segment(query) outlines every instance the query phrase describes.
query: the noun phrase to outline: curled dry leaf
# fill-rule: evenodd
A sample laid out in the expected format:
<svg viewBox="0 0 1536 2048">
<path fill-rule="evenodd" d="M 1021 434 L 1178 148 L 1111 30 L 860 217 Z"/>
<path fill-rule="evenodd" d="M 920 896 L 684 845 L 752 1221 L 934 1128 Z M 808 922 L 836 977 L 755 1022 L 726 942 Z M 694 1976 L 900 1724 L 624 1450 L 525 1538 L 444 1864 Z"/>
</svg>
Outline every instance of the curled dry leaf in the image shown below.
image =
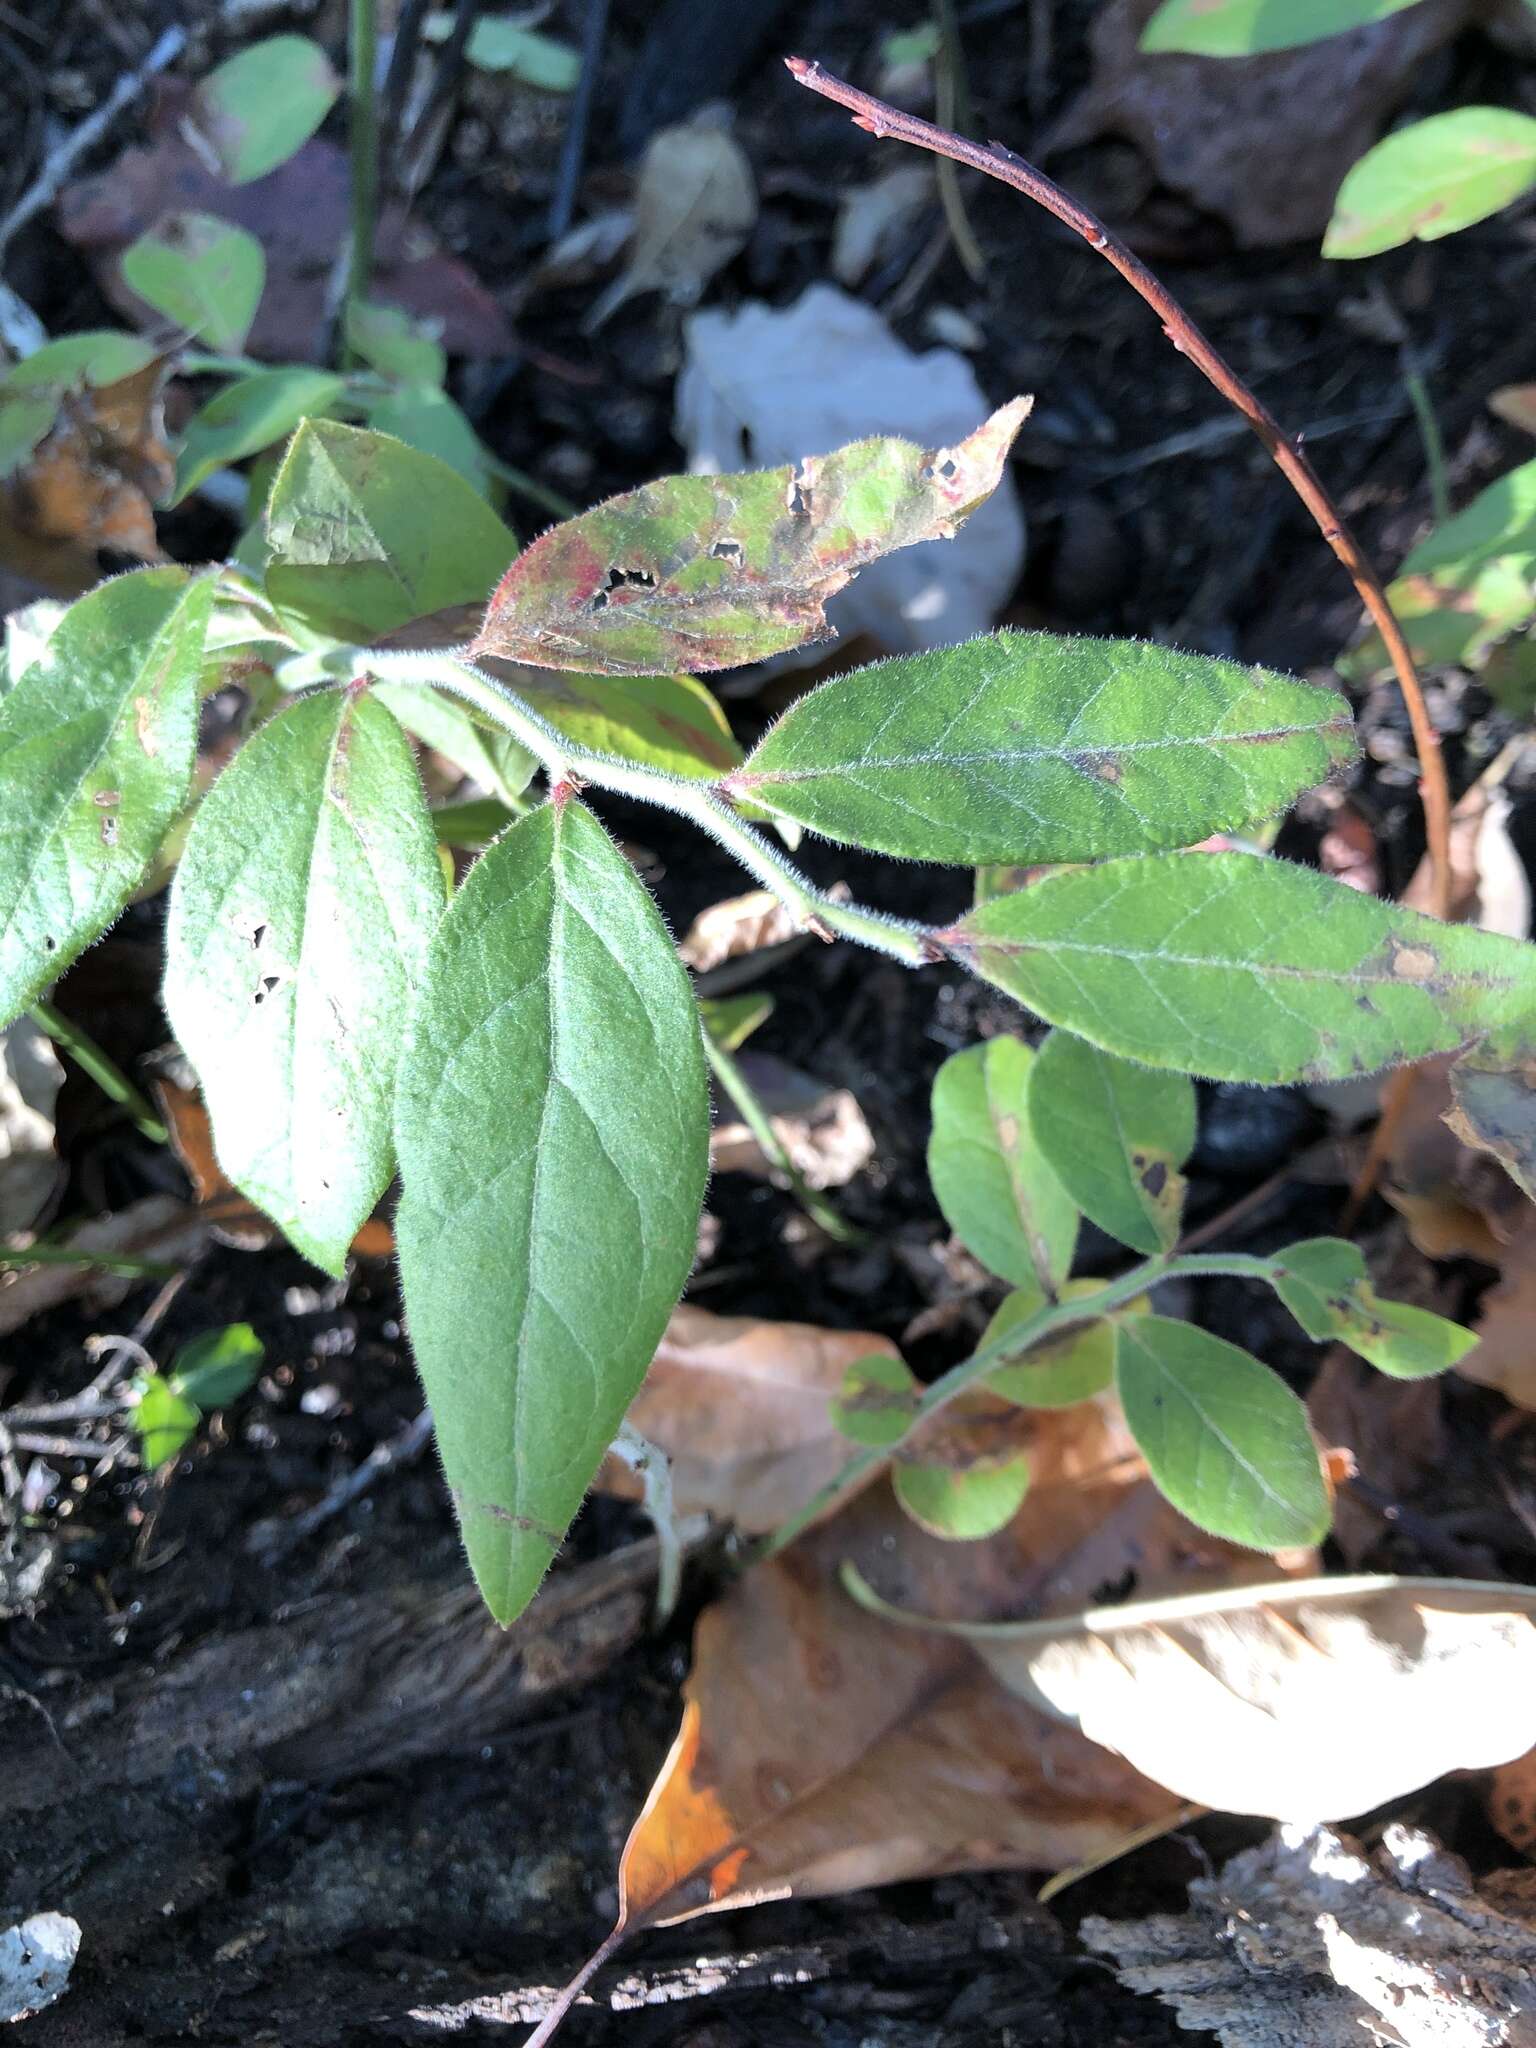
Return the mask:
<svg viewBox="0 0 1536 2048">
<path fill-rule="evenodd" d="M 767 1116 L 787 1158 L 809 1187 L 817 1190 L 844 1186 L 868 1165 L 876 1150 L 874 1136 L 854 1094 L 846 1088 L 835 1089 L 769 1055 L 748 1052 L 737 1056 L 740 1072 Z M 711 1162 L 716 1172 L 742 1172 L 769 1179 L 782 1173 L 780 1162 L 768 1158 L 747 1123 L 730 1119 L 729 1110 L 722 1105 L 722 1119 L 712 1127 L 710 1145 Z"/>
<path fill-rule="evenodd" d="M 1536 383 L 1501 387 L 1494 391 L 1488 399 L 1489 408 L 1498 418 L 1531 434 L 1536 434 Z"/>
<path fill-rule="evenodd" d="M 763 889 L 712 904 L 696 916 L 677 949 L 685 963 L 697 973 L 706 973 L 733 959 L 804 938 L 793 914 L 773 891 Z"/>
<path fill-rule="evenodd" d="M 55 1149 L 55 1105 L 64 1074 L 50 1040 L 25 1016 L 0 1035 L 0 1238 L 32 1228 L 60 1182 L 61 1168 Z"/>
<path fill-rule="evenodd" d="M 519 556 L 499 582 L 469 653 L 583 674 L 638 675 L 670 670 L 698 673 L 747 663 L 828 636 L 824 603 L 866 563 L 919 542 L 948 536 L 999 486 L 1007 453 L 1031 402 L 1019 397 L 954 446 L 926 449 L 890 437 L 866 440 L 783 467 L 737 475 L 672 477 L 644 486 L 551 529 Z"/>
<path fill-rule="evenodd" d="M 696 304 L 708 280 L 742 249 L 757 219 L 757 193 L 748 159 L 715 110 L 705 108 L 692 121 L 661 130 L 651 139 L 642 165 L 635 200 L 632 250 L 625 271 L 595 303 L 585 323 L 588 333 L 598 328 L 626 301 L 642 292 L 662 292 L 676 303 Z"/>
<path fill-rule="evenodd" d="M 1007 1688 L 1112 1749 L 1181 1796 L 1209 1807 L 1294 1821 L 1332 1820 L 1367 1811 L 1456 1769 L 1489 1767 L 1523 1754 L 1536 1742 L 1536 1589 L 1426 1578 L 1351 1577 L 1292 1581 L 1133 1603 L 1061 1620 L 979 1624 L 937 1619 L 926 1623 L 967 1640 Z"/>
<path fill-rule="evenodd" d="M 881 258 L 892 253 L 912 231 L 921 215 L 935 200 L 935 182 L 929 166 L 921 163 L 898 166 L 845 194 L 839 204 L 830 263 L 833 274 L 844 286 L 855 286 Z"/>
<path fill-rule="evenodd" d="M 1474 1349 L 1458 1362 L 1457 1370 L 1465 1377 L 1497 1391 L 1521 1408 L 1536 1411 L 1536 1346 L 1532 1334 L 1536 1329 L 1536 1214 L 1528 1211 L 1517 1234 L 1502 1253 L 1500 1279 L 1483 1297 L 1474 1329 L 1479 1341 Z"/>
<path fill-rule="evenodd" d="M 629 1424 L 671 1458 L 675 1509 L 682 1515 L 707 1512 L 752 1534 L 767 1533 L 807 1504 L 847 1461 L 851 1450 L 831 1419 L 830 1406 L 851 1363 L 871 1356 L 898 1357 L 894 1344 L 875 1333 L 826 1329 L 807 1324 L 718 1315 L 686 1304 L 675 1310 L 640 1392 L 628 1412 Z M 610 1456 L 598 1479 L 604 1491 L 639 1499 L 640 1482 L 629 1468 Z"/>
<path fill-rule="evenodd" d="M 1189 1887 L 1191 1912 L 1129 1923 L 1087 1917 L 1080 1930 L 1087 1947 L 1114 1956 L 1121 1981 L 1174 2007 L 1184 2030 L 1218 2035 L 1225 2048 L 1356 2048 L 1368 2040 L 1411 2048 L 1515 2048 L 1528 2041 L 1529 1989 L 1536 1960 L 1536 1885 L 1527 1873 L 1501 1873 L 1475 1887 L 1465 1864 L 1425 1833 L 1394 1824 L 1374 1854 L 1328 1828 L 1284 1829 Z"/>
</svg>

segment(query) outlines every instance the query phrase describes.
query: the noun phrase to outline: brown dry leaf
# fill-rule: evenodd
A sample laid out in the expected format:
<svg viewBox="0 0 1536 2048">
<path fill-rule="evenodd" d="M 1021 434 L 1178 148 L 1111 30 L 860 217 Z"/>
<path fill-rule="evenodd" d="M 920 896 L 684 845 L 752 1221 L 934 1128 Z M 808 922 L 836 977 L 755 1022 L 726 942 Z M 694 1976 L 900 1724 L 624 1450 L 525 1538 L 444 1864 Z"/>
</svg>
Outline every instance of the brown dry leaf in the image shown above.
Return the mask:
<svg viewBox="0 0 1536 2048">
<path fill-rule="evenodd" d="M 1536 1747 L 1525 1754 L 1498 1767 L 1491 1775 L 1485 1801 L 1488 1818 L 1501 1837 L 1526 1857 L 1536 1860 Z"/>
<path fill-rule="evenodd" d="M 0 562 L 59 596 L 77 595 L 101 580 L 100 549 L 146 561 L 163 560 L 151 508 L 170 490 L 175 468 L 165 441 L 161 399 L 166 370 L 165 359 L 158 358 L 116 383 L 66 394 L 54 425 L 23 464 L 0 481 Z"/>
<path fill-rule="evenodd" d="M 196 1198 L 196 1215 L 217 1241 L 240 1250 L 261 1250 L 280 1239 L 278 1227 L 230 1183 L 216 1159 L 209 1116 L 200 1091 L 168 1074 L 160 1074 L 152 1084 L 156 1103 L 169 1134 L 172 1149 L 191 1181 Z M 349 1248 L 355 1256 L 386 1258 L 393 1256 L 394 1242 L 390 1224 L 375 1216 L 364 1223 Z"/>
<path fill-rule="evenodd" d="M 1017 1516 L 998 1536 L 973 1544 L 940 1543 L 903 1516 L 884 1480 L 779 1556 L 754 1568 L 699 1621 L 682 1731 L 623 1853 L 621 1927 L 675 1920 L 768 1896 L 812 1895 L 958 1870 L 1011 1867 L 1059 1869 L 1111 1852 L 1131 1830 L 1173 1824 L 1181 1805 L 1116 1757 L 997 1686 L 969 1646 L 952 1638 L 893 1627 L 852 1605 L 837 1582 L 845 1558 L 904 1604 L 977 1618 L 1079 1604 L 1127 1573 L 1156 1588 L 1229 1583 L 1273 1563 L 1199 1534 L 1153 1492 L 1116 1408 L 1107 1402 L 1026 1417 L 1033 1486 Z"/>
<path fill-rule="evenodd" d="M 1367 1811 L 1454 1770 L 1487 1768 L 1523 1754 L 1536 1740 L 1536 1588 L 1432 1578 L 1348 1577 L 1283 1581 L 1096 1609 L 1070 1619 L 981 1624 L 929 1621 L 965 1638 L 1009 1691 L 1069 1723 L 1185 1798 L 1206 1807 L 1297 1822 L 1331 1821 Z"/>
<path fill-rule="evenodd" d="M 1428 1258 L 1443 1259 L 1465 1256 L 1498 1267 L 1513 1235 L 1521 1228 L 1528 1205 L 1518 1189 L 1488 1156 L 1469 1149 L 1446 1121 L 1454 1109 L 1449 1075 L 1455 1055 L 1427 1060 L 1415 1068 L 1411 1088 L 1394 1126 L 1382 1184 L 1383 1195 L 1403 1218 L 1414 1246 Z"/>
<path fill-rule="evenodd" d="M 1240 248 L 1320 241 L 1344 174 L 1377 139 L 1422 72 L 1426 59 L 1482 11 L 1480 0 L 1425 0 L 1378 23 L 1288 51 L 1239 60 L 1140 52 L 1139 38 L 1160 0 L 1110 0 L 1096 10 L 1090 34 L 1094 64 L 1089 87 L 1035 154 L 1048 156 L 1113 133 L 1135 144 L 1161 182 L 1228 223 Z"/>
<path fill-rule="evenodd" d="M 1457 802 L 1452 812 L 1450 837 L 1451 895 L 1449 921 L 1474 923 L 1485 930 L 1524 940 L 1531 927 L 1532 899 L 1529 878 L 1507 830 L 1512 807 L 1503 783 L 1526 746 L 1524 737 L 1507 746 Z M 1427 855 L 1404 890 L 1402 900 L 1409 907 L 1427 911 L 1433 899 L 1433 881 Z"/>
<path fill-rule="evenodd" d="M 736 1054 L 738 1067 L 766 1115 L 786 1154 L 807 1185 L 818 1190 L 844 1186 L 868 1165 L 876 1150 L 874 1137 L 855 1096 L 847 1088 L 833 1089 L 771 1055 L 748 1052 Z M 715 1172 L 745 1172 L 760 1178 L 775 1178 L 782 1170 L 767 1158 L 753 1133 L 744 1122 L 728 1120 L 716 1124 L 710 1132 L 710 1157 Z M 729 1119 L 729 1106 L 722 1101 L 722 1115 Z"/>
<path fill-rule="evenodd" d="M 634 234 L 626 271 L 596 300 L 583 326 L 593 333 L 627 300 L 641 293 L 662 292 L 675 303 L 692 305 L 701 297 L 705 284 L 743 247 L 757 220 L 757 194 L 749 161 L 716 109 L 704 108 L 688 122 L 660 130 L 651 138 L 642 164 L 634 204 Z"/>
<path fill-rule="evenodd" d="M 79 1226 L 60 1242 L 73 1251 L 107 1257 L 129 1257 L 174 1266 L 188 1262 L 205 1246 L 208 1227 L 194 1208 L 167 1195 L 151 1195 L 129 1204 L 126 1208 Z M 0 1336 L 10 1335 L 34 1316 L 82 1295 L 99 1306 L 117 1302 L 135 1282 L 131 1278 L 113 1274 L 85 1259 L 80 1263 L 0 1269 Z"/>
<path fill-rule="evenodd" d="M 678 947 L 681 958 L 693 971 L 704 974 L 727 961 L 803 938 L 792 912 L 769 890 L 757 890 L 712 904 L 696 916 Z"/>
<path fill-rule="evenodd" d="M 1536 1212 L 1528 1208 L 1520 1229 L 1501 1254 L 1501 1278 L 1483 1297 L 1474 1327 L 1479 1339 L 1477 1346 L 1457 1363 L 1456 1370 L 1465 1377 L 1500 1392 L 1521 1408 L 1536 1411 Z"/>
<path fill-rule="evenodd" d="M 1442 1485 L 1448 1447 L 1444 1419 L 1444 1385 L 1442 1379 L 1397 1380 L 1379 1372 L 1341 1344 L 1330 1349 L 1305 1399 L 1314 1430 L 1324 1444 L 1346 1447 L 1354 1469 L 1375 1496 L 1395 1506 L 1432 1505 Z M 1345 1483 L 1335 1493 L 1332 1537 L 1349 1569 L 1386 1568 L 1398 1560 L 1381 1554 L 1395 1532 L 1383 1509 L 1375 1508 Z"/>
<path fill-rule="evenodd" d="M 1536 383 L 1501 387 L 1491 394 L 1488 400 L 1489 409 L 1501 420 L 1536 436 Z"/>
<path fill-rule="evenodd" d="M 1529 1988 L 1536 1965 L 1536 1882 L 1528 1872 L 1497 1873 L 1475 1886 L 1466 1865 L 1426 1833 L 1393 1824 L 1370 1857 L 1357 1841 L 1326 1828 L 1280 1831 L 1189 1887 L 1191 1912 L 1126 1923 L 1088 1916 L 1079 1931 L 1088 1947 L 1114 1957 L 1120 1981 L 1173 2007 L 1184 2030 L 1218 2036 L 1226 2048 L 1361 2048 L 1368 2040 L 1408 2048 L 1532 2048 Z"/>
<path fill-rule="evenodd" d="M 704 1511 L 753 1534 L 768 1533 L 806 1505 L 846 1465 L 854 1450 L 831 1421 L 830 1406 L 851 1363 L 870 1356 L 899 1357 L 891 1340 L 873 1333 L 826 1329 L 806 1324 L 721 1316 L 686 1304 L 675 1311 L 627 1420 L 639 1433 L 665 1450 L 671 1460 L 675 1508 L 682 1516 Z M 598 1477 L 601 1489 L 628 1498 L 640 1498 L 640 1481 L 620 1460 L 609 1458 Z"/>
</svg>

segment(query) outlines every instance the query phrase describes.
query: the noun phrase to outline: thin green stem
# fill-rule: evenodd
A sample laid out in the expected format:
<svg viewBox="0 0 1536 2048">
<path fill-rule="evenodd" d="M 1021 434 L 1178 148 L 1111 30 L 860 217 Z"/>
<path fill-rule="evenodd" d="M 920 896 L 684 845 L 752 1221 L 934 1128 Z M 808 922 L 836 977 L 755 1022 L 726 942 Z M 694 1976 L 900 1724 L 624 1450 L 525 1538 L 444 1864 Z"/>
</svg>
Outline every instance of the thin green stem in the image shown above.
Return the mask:
<svg viewBox="0 0 1536 2048">
<path fill-rule="evenodd" d="M 1065 1329 L 1098 1318 L 1138 1298 L 1160 1282 L 1171 1279 L 1223 1276 L 1273 1281 L 1276 1268 L 1274 1260 L 1238 1254 L 1152 1258 L 1089 1295 L 1051 1305 L 960 1362 L 927 1387 L 903 1436 L 891 1445 L 859 1452 L 809 1503 L 779 1527 L 757 1552 L 759 1557 L 773 1556 L 882 1467 L 932 1418 L 1002 1363 L 1015 1361 Z"/>
<path fill-rule="evenodd" d="M 553 782 L 591 785 L 686 816 L 727 850 L 789 909 L 799 925 L 829 939 L 841 935 L 912 966 L 926 964 L 932 956 L 924 927 L 831 899 L 804 878 L 778 847 L 741 817 L 729 800 L 713 785 L 581 747 L 545 719 L 520 694 L 465 659 L 459 650 L 408 650 L 348 649 L 346 660 L 380 681 L 436 685 L 474 705 L 533 754 Z"/>
<path fill-rule="evenodd" d="M 379 140 L 376 83 L 377 61 L 377 0 L 349 0 L 349 137 L 351 197 L 351 236 L 343 319 L 344 354 L 350 351 L 346 341 L 352 309 L 366 299 L 372 276 L 378 194 Z"/>
<path fill-rule="evenodd" d="M 517 494 L 549 511 L 558 519 L 568 519 L 577 516 L 581 509 L 578 505 L 528 473 L 487 451 L 487 463 L 492 473 Z"/>
<path fill-rule="evenodd" d="M 167 1279 L 175 1276 L 179 1269 L 165 1262 L 123 1254 L 96 1252 L 64 1245 L 40 1243 L 22 1249 L 0 1248 L 0 1267 L 39 1265 L 91 1267 L 122 1276 Z"/>
<path fill-rule="evenodd" d="M 161 1146 L 168 1142 L 168 1131 L 147 1098 L 84 1031 L 50 1004 L 38 1003 L 30 1010 L 31 1021 L 81 1068 L 109 1099 L 123 1108 L 144 1137 Z"/>
<path fill-rule="evenodd" d="M 1425 378 L 1410 356 L 1404 353 L 1403 382 L 1417 422 L 1425 459 L 1427 479 L 1434 521 L 1442 526 L 1450 517 L 1450 494 L 1444 444 L 1438 420 Z"/>
<path fill-rule="evenodd" d="M 784 1173 L 801 1208 L 830 1238 L 847 1245 L 865 1242 L 865 1234 L 847 1222 L 830 1202 L 810 1185 L 794 1163 L 765 1110 L 733 1055 L 716 1041 L 707 1028 L 704 1033 L 704 1047 L 711 1070 L 769 1161 Z"/>
</svg>

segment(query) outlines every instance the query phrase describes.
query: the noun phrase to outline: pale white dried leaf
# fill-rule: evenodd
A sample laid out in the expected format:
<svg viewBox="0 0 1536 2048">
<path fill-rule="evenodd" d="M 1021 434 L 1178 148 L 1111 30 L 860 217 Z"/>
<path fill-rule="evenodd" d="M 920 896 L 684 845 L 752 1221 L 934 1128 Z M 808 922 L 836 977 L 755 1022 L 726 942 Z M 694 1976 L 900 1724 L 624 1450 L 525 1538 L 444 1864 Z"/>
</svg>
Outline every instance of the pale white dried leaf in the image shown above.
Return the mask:
<svg viewBox="0 0 1536 2048">
<path fill-rule="evenodd" d="M 72 1917 L 54 1912 L 37 1913 L 0 1933 L 0 2022 L 18 2022 L 54 2003 L 65 1991 L 80 1944 L 81 1927 Z"/>
<path fill-rule="evenodd" d="M 0 1037 L 0 1238 L 28 1230 L 36 1222 L 57 1185 L 61 1171 L 55 1148 L 55 1105 L 64 1074 L 49 1038 L 26 1017 L 16 1020 Z"/>
<path fill-rule="evenodd" d="M 596 331 L 626 300 L 645 292 L 661 292 L 677 304 L 696 304 L 709 280 L 743 247 L 757 219 L 757 194 L 750 164 L 743 150 L 712 109 L 703 109 L 689 122 L 661 130 L 651 139 L 642 165 L 634 205 L 634 232 L 629 261 L 622 275 L 596 301 L 584 324 L 588 332 Z"/>
<path fill-rule="evenodd" d="M 835 220 L 830 266 L 833 274 L 842 285 L 857 285 L 881 258 L 895 251 L 934 197 L 934 180 L 927 165 L 898 166 L 873 181 L 853 188 L 842 197 Z"/>
</svg>

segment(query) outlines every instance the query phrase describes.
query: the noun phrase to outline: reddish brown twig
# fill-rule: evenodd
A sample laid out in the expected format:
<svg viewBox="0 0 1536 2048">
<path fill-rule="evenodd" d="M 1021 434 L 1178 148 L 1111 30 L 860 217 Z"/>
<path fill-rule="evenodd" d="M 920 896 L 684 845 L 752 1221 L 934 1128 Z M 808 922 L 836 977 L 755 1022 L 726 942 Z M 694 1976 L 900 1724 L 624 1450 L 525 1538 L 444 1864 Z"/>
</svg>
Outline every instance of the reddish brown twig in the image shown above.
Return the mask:
<svg viewBox="0 0 1536 2048">
<path fill-rule="evenodd" d="M 1389 653 L 1409 715 L 1417 751 L 1432 883 L 1430 909 L 1443 919 L 1450 907 L 1450 799 L 1441 751 L 1410 651 L 1381 583 L 1303 451 L 1299 440 L 1287 437 L 1272 416 L 1147 268 L 1093 214 L 1002 144 L 981 145 L 894 108 L 826 73 L 818 64 L 792 56 L 784 61 L 798 82 L 848 110 L 857 124 L 878 137 L 894 139 L 966 165 L 1017 189 L 1076 233 L 1119 272 L 1157 315 L 1173 348 L 1188 357 L 1249 424 L 1317 523 L 1325 540 L 1348 572 Z"/>
</svg>

